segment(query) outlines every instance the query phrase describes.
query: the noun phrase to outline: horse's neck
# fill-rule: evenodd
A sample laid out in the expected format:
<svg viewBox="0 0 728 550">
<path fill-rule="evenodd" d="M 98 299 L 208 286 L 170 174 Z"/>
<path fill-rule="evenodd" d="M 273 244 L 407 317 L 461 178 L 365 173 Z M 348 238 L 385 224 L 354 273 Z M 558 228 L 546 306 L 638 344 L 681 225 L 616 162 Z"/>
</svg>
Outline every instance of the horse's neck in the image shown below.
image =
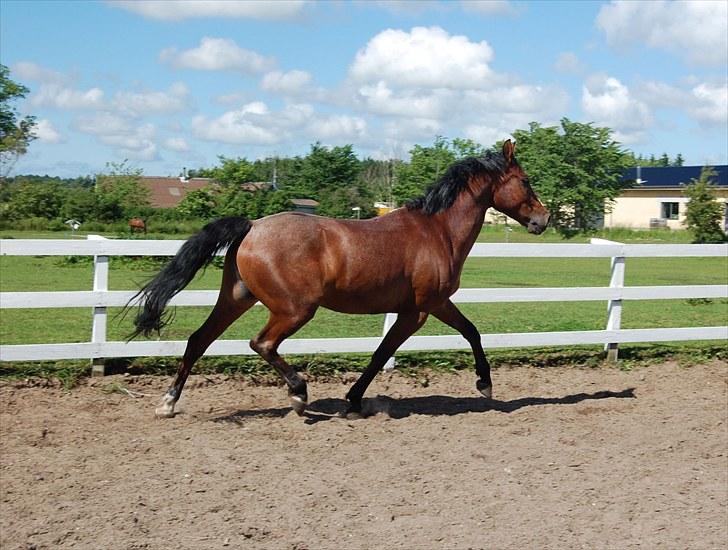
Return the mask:
<svg viewBox="0 0 728 550">
<path fill-rule="evenodd" d="M 441 213 L 442 221 L 448 235 L 453 253 L 453 260 L 462 266 L 476 239 L 482 227 L 486 210 L 488 205 L 475 199 L 472 193 L 466 190 L 460 194 L 452 206 Z"/>
</svg>

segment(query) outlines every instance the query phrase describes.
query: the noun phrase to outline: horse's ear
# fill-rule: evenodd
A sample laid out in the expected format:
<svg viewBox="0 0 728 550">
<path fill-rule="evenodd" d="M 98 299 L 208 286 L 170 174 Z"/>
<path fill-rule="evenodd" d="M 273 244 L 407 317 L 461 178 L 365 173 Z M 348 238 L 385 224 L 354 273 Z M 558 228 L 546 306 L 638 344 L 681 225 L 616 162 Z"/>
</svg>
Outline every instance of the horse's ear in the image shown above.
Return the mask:
<svg viewBox="0 0 728 550">
<path fill-rule="evenodd" d="M 505 160 L 507 164 L 511 164 L 513 160 L 515 152 L 515 144 L 509 139 L 503 143 L 502 153 Z"/>
</svg>

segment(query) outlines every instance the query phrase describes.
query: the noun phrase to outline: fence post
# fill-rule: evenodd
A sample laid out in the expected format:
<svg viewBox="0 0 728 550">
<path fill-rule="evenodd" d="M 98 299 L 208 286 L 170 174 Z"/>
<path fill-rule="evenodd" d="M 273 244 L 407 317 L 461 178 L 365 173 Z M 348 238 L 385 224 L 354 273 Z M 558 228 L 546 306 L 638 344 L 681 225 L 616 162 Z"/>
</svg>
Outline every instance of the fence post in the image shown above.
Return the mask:
<svg viewBox="0 0 728 550">
<path fill-rule="evenodd" d="M 387 313 L 385 317 L 382 334 L 385 337 L 395 322 L 397 318 L 397 314 L 393 313 Z M 391 372 L 395 367 L 395 358 L 393 354 L 392 357 L 388 359 L 383 368 L 384 372 Z"/>
<path fill-rule="evenodd" d="M 93 307 L 91 343 L 103 343 L 107 341 L 107 307 Z M 94 264 L 93 287 L 93 291 L 108 291 L 109 256 L 94 256 Z M 99 357 L 91 360 L 92 372 L 92 376 L 103 376 L 107 374 L 104 358 Z M 97 235 L 88 235 L 87 240 L 105 240 L 104 237 Z"/>
<path fill-rule="evenodd" d="M 617 256 L 611 258 L 611 265 L 610 288 L 624 288 L 625 263 L 625 257 L 621 256 Z M 622 299 L 608 300 L 606 330 L 619 330 L 621 326 Z M 607 362 L 616 363 L 618 359 L 618 343 L 608 343 L 604 346 Z M 593 238 L 590 244 L 624 244 L 618 242 Z"/>
</svg>

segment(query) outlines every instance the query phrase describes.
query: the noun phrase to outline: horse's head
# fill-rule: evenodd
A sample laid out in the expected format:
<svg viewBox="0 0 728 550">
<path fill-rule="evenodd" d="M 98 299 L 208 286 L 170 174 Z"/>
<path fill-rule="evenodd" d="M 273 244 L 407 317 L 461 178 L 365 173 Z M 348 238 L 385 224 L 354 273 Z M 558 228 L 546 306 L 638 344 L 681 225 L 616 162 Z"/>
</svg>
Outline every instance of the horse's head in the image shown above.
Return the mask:
<svg viewBox="0 0 728 550">
<path fill-rule="evenodd" d="M 529 183 L 528 177 L 515 159 L 515 144 L 508 139 L 503 145 L 502 153 L 505 163 L 505 167 L 499 179 L 494 185 L 492 196 L 492 205 L 495 209 L 512 218 L 528 229 L 529 233 L 540 234 L 547 228 L 550 217 L 550 213 L 539 200 Z"/>
</svg>

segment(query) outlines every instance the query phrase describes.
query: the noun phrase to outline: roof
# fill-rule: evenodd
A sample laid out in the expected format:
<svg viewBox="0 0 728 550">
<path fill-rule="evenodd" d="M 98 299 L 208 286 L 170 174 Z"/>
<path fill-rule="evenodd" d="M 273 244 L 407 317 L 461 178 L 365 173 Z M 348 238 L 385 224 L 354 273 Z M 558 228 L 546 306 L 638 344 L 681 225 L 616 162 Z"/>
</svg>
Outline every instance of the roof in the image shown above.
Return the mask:
<svg viewBox="0 0 728 550">
<path fill-rule="evenodd" d="M 156 208 L 172 208 L 179 204 L 189 191 L 203 189 L 216 184 L 211 178 L 191 178 L 184 180 L 178 177 L 166 177 L 144 176 L 140 178 L 140 183 L 150 191 L 149 197 L 150 205 Z"/>
<path fill-rule="evenodd" d="M 319 202 L 316 201 L 311 199 L 291 199 L 291 204 L 292 202 L 295 206 L 310 207 L 315 207 L 319 206 Z"/>
<path fill-rule="evenodd" d="M 628 169 L 623 175 L 622 179 L 635 181 L 638 188 L 680 188 L 690 183 L 694 179 L 699 179 L 703 166 L 683 166 L 681 167 L 641 167 Z M 713 184 L 719 187 L 728 187 L 728 165 L 720 165 L 711 167 L 716 171 L 717 175 L 713 180 Z"/>
</svg>

